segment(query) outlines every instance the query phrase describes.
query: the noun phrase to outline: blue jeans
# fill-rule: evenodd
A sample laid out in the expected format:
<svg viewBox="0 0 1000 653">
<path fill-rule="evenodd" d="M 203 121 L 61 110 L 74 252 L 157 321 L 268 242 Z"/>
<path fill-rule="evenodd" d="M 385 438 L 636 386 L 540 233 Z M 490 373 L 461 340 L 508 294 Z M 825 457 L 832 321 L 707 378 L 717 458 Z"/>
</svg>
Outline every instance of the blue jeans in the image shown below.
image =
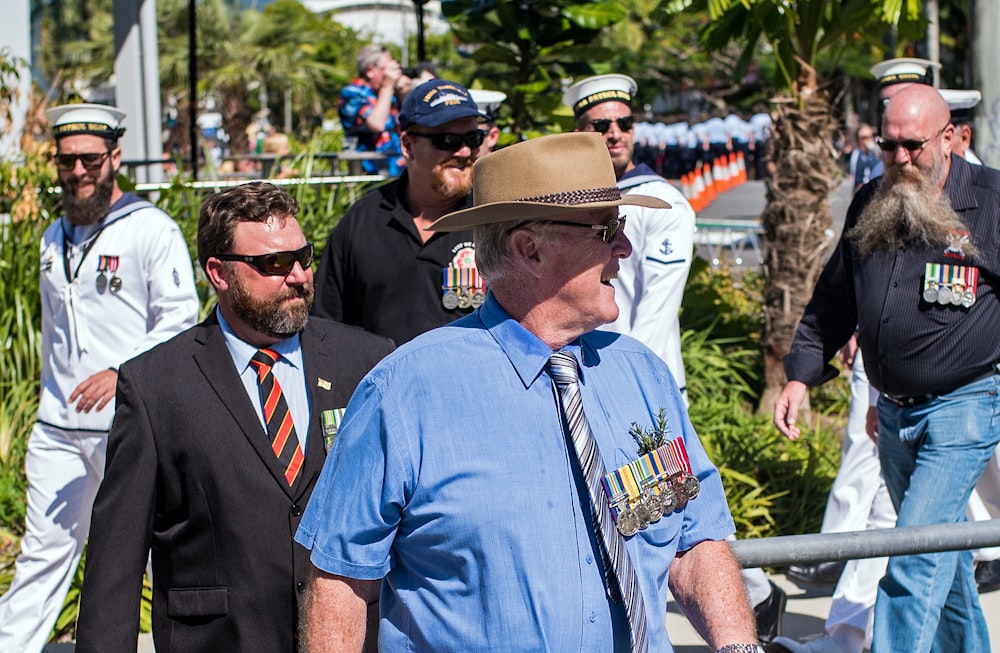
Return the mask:
<svg viewBox="0 0 1000 653">
<path fill-rule="evenodd" d="M 898 514 L 897 526 L 963 522 L 970 493 L 1000 439 L 1000 375 L 995 373 L 917 406 L 903 408 L 882 397 L 878 404 L 879 430 L 878 444 L 883 476 Z M 983 653 L 990 650 L 989 637 L 974 581 L 972 555 L 968 550 L 893 557 L 880 584 L 875 609 L 872 653 L 925 653 L 929 651 Z"/>
</svg>

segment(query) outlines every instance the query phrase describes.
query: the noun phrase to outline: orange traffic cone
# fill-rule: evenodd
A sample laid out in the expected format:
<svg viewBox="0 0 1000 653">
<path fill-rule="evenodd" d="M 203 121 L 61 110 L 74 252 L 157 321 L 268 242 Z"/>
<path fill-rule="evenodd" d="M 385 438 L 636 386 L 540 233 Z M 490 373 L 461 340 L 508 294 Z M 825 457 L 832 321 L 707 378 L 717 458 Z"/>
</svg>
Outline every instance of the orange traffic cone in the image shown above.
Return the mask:
<svg viewBox="0 0 1000 653">
<path fill-rule="evenodd" d="M 742 183 L 739 178 L 739 174 L 736 153 L 730 153 L 728 166 L 730 178 L 730 187 L 736 187 Z"/>
<path fill-rule="evenodd" d="M 702 174 L 705 190 L 705 207 L 716 198 L 717 194 L 711 167 L 707 162 L 703 166 L 703 170 Z"/>
<path fill-rule="evenodd" d="M 693 194 L 692 197 L 692 208 L 697 212 L 702 210 L 707 206 L 706 195 L 706 189 L 703 175 L 694 170 L 690 175 L 693 180 L 692 185 Z"/>
<path fill-rule="evenodd" d="M 740 151 L 737 157 L 738 172 L 740 181 L 740 183 L 745 183 L 748 179 L 744 154 Z"/>
</svg>

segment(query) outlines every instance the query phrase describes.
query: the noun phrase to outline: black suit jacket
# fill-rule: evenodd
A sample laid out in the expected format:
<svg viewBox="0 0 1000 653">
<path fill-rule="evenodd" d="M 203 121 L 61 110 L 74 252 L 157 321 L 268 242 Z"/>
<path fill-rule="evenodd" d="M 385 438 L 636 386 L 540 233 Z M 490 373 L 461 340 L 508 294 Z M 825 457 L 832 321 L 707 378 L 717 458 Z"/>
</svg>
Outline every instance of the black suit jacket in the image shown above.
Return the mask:
<svg viewBox="0 0 1000 653">
<path fill-rule="evenodd" d="M 301 337 L 307 386 L 311 396 L 311 415 L 309 427 L 295 426 L 300 439 L 308 433 L 303 475 L 290 489 L 237 372 L 214 313 L 208 320 L 123 365 L 119 374 L 116 412 L 109 438 L 105 477 L 94 505 L 78 626 L 77 653 L 136 652 L 142 574 L 151 548 L 153 573 L 153 636 L 157 653 L 211 651 L 294 653 L 297 645 L 297 609 L 310 566 L 307 551 L 292 539 L 326 456 L 320 420 L 322 410 L 344 408 L 360 380 L 392 347 L 392 341 L 334 322 L 311 317 Z"/>
</svg>

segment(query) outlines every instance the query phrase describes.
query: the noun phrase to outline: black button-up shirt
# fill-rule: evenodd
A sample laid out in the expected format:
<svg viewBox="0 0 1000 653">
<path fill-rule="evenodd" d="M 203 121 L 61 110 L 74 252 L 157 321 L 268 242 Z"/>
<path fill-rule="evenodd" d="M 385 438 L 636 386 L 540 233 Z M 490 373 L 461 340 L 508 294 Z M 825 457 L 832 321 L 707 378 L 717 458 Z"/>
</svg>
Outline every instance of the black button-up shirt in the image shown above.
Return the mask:
<svg viewBox="0 0 1000 653">
<path fill-rule="evenodd" d="M 450 322 L 471 312 L 472 308 L 447 310 L 442 303 L 443 270 L 458 258 L 468 259 L 474 249 L 472 231 L 436 232 L 424 243 L 403 200 L 409 175 L 404 171 L 401 177 L 366 194 L 349 209 L 330 235 L 316 275 L 316 297 L 312 312 L 317 315 L 363 328 L 371 332 L 391 338 L 398 346 L 424 332 Z M 471 194 L 453 208 L 457 210 L 471 205 Z"/>
<path fill-rule="evenodd" d="M 967 163 L 953 154 L 944 191 L 980 253 L 963 259 L 945 253 L 946 246 L 912 245 L 897 251 L 880 250 L 862 259 L 844 235 L 821 276 L 800 323 L 784 366 L 789 379 L 815 386 L 837 375 L 829 362 L 857 328 L 867 374 L 874 388 L 893 396 L 941 395 L 986 375 L 1000 359 L 1000 306 L 997 295 L 1000 269 L 1000 171 Z M 970 308 L 926 302 L 923 298 L 925 263 L 973 266 L 979 269 L 975 303 Z M 880 182 L 876 179 L 859 191 L 848 211 L 843 234 L 849 233 Z"/>
</svg>

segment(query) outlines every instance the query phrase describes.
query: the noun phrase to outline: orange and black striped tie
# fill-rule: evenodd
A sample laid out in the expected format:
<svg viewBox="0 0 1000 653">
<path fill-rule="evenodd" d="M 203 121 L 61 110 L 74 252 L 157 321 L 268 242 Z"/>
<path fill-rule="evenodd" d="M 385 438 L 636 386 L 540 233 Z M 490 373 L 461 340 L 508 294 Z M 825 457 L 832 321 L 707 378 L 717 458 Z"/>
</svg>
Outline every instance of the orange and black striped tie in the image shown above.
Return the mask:
<svg viewBox="0 0 1000 653">
<path fill-rule="evenodd" d="M 252 357 L 251 363 L 257 370 L 264 416 L 272 449 L 284 469 L 284 476 L 290 487 L 294 484 L 299 474 L 304 459 L 304 455 L 298 440 L 291 414 L 277 379 L 273 373 L 272 368 L 279 356 L 278 352 L 263 347 Z"/>
</svg>

